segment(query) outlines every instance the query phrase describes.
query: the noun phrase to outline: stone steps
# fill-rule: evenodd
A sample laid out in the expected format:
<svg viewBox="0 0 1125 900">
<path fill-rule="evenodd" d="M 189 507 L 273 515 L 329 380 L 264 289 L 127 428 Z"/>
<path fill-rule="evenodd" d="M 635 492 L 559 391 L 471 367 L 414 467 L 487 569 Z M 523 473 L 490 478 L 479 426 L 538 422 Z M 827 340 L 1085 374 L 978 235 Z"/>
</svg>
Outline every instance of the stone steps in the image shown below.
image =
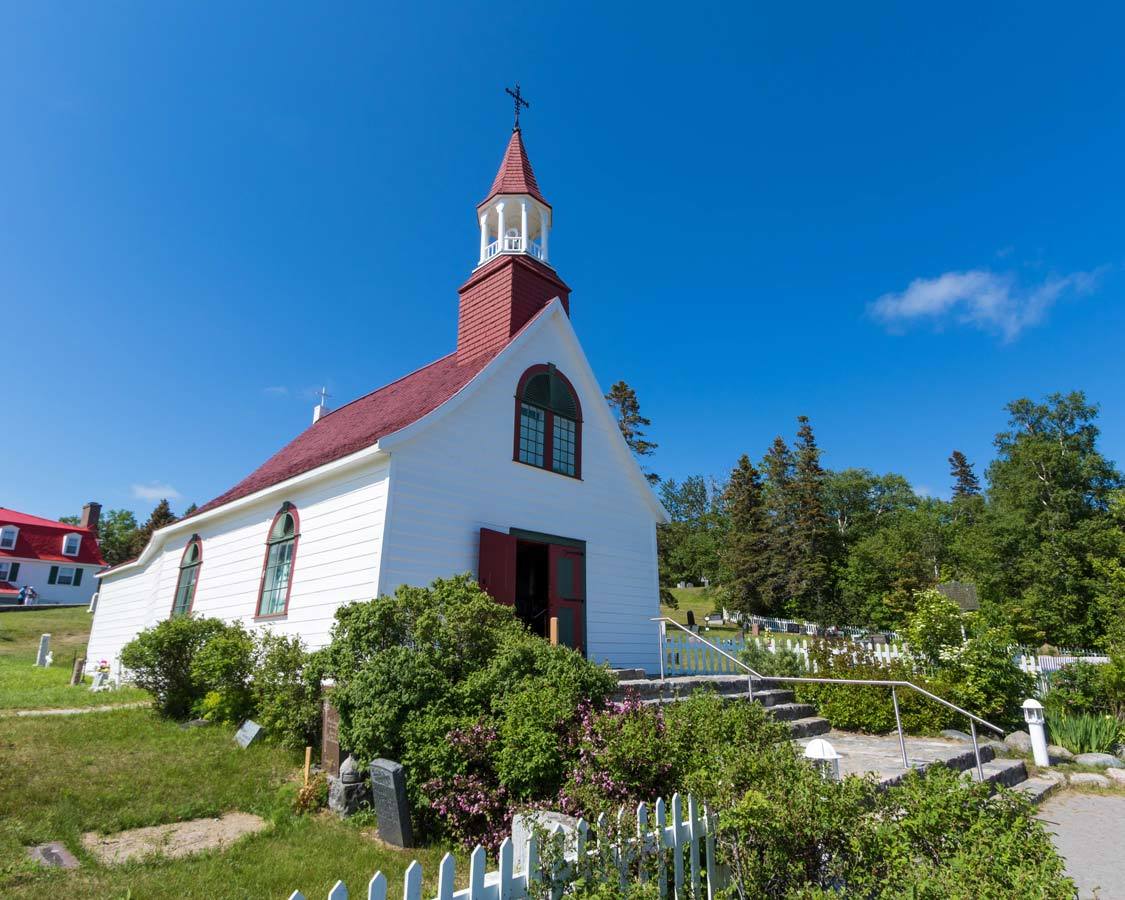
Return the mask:
<svg viewBox="0 0 1125 900">
<path fill-rule="evenodd" d="M 787 724 L 794 739 L 813 736 L 826 733 L 831 727 L 827 720 L 817 717 L 815 706 L 796 702 L 793 690 L 771 687 L 756 678 L 753 683 L 753 694 L 748 690 L 749 682 L 745 676 L 731 675 L 706 676 L 702 675 L 669 677 L 665 679 L 631 677 L 636 674 L 635 670 L 618 670 L 619 681 L 615 699 L 621 700 L 630 695 L 639 697 L 644 704 L 659 705 L 674 703 L 687 698 L 695 691 L 701 688 L 712 690 L 725 699 L 751 699 L 766 708 L 774 718 Z"/>
<path fill-rule="evenodd" d="M 1014 787 L 1026 781 L 1028 776 L 1026 766 L 1023 760 L 1013 759 L 995 759 L 982 764 L 985 783 L 999 786 Z M 974 762 L 972 767 L 968 770 L 973 780 L 977 782 L 981 781 L 980 775 L 977 770 Z"/>
</svg>

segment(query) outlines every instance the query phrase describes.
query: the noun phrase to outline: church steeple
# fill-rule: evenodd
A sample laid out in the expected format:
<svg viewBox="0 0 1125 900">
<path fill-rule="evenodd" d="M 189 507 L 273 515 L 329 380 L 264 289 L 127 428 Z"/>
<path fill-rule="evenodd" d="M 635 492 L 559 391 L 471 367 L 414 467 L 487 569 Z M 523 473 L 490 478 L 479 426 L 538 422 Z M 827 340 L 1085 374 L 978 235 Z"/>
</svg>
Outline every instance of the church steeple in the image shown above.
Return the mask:
<svg viewBox="0 0 1125 900">
<path fill-rule="evenodd" d="M 497 352 L 541 309 L 557 296 L 569 314 L 569 289 L 549 264 L 548 239 L 552 221 L 552 208 L 541 192 L 528 157 L 517 119 L 498 171 L 486 198 L 477 207 L 480 241 L 478 262 L 467 282 L 460 289 L 457 355 L 461 362 Z M 527 103 L 518 95 L 518 87 L 516 92 L 509 91 L 516 99 L 516 110 Z"/>
<path fill-rule="evenodd" d="M 482 266 L 498 254 L 512 253 L 529 255 L 549 265 L 548 242 L 552 212 L 538 185 L 522 139 L 522 133 L 517 124 L 512 133 L 498 171 L 488 195 L 476 208 L 480 227 L 480 251 L 478 266 Z"/>
</svg>

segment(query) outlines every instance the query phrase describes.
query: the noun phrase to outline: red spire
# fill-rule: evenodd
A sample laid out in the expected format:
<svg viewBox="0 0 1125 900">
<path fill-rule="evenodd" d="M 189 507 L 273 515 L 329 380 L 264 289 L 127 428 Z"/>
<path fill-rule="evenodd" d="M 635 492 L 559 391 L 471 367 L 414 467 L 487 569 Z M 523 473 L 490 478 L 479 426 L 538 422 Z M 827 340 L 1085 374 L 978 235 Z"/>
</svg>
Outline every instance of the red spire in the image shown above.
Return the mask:
<svg viewBox="0 0 1125 900">
<path fill-rule="evenodd" d="M 550 205 L 541 194 L 523 143 L 519 128 L 513 131 L 498 172 L 487 197 L 482 203 L 486 203 L 498 194 L 528 194 L 550 208 Z"/>
</svg>

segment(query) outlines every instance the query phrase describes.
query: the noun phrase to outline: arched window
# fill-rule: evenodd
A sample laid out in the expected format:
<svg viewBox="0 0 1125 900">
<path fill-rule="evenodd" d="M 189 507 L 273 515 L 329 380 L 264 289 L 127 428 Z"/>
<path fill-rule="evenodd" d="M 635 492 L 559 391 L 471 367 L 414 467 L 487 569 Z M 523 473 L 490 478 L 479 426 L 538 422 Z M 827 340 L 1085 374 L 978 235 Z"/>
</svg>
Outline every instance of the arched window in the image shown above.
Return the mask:
<svg viewBox="0 0 1125 900">
<path fill-rule="evenodd" d="M 201 540 L 196 533 L 190 538 L 181 559 L 171 616 L 188 615 L 191 611 L 202 560 Z"/>
<path fill-rule="evenodd" d="M 266 551 L 256 616 L 263 617 L 283 615 L 287 612 L 298 533 L 299 522 L 296 507 L 286 501 L 275 516 L 268 534 Z"/>
<path fill-rule="evenodd" d="M 514 460 L 576 478 L 581 478 L 581 410 L 577 395 L 569 380 L 552 365 L 536 365 L 527 370 L 520 379 L 516 396 L 516 412 Z"/>
</svg>

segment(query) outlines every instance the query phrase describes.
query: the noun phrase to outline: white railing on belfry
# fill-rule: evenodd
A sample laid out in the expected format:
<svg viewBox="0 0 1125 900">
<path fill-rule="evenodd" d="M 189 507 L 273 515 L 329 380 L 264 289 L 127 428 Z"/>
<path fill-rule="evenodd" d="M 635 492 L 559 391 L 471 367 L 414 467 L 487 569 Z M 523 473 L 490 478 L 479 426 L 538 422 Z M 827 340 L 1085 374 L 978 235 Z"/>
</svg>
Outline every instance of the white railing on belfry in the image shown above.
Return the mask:
<svg viewBox="0 0 1125 900">
<path fill-rule="evenodd" d="M 584 877 L 610 878 L 623 884 L 630 880 L 656 883 L 660 897 L 686 898 L 688 890 L 694 900 L 712 900 L 718 890 L 714 843 L 716 817 L 705 808 L 701 810 L 688 794 L 686 816 L 679 793 L 672 797 L 670 823 L 663 798 L 653 804 L 651 820 L 647 803 L 637 805 L 635 827 L 626 823 L 625 810 L 620 810 L 614 835 L 604 814 L 600 816 L 591 836 L 587 823 L 580 819 L 569 837 L 558 825 L 548 838 L 555 842 L 556 853 L 542 849 L 539 836 L 533 833 L 527 842 L 522 871 L 515 871 L 515 849 L 510 834 L 499 847 L 497 871 L 488 871 L 486 851 L 479 844 L 470 855 L 468 887 L 455 890 L 456 863 L 452 853 L 446 853 L 439 866 L 436 900 L 522 900 L 533 895 L 536 882 L 549 889 L 551 896 L 561 896 L 562 887 Z M 423 900 L 422 865 L 415 859 L 405 871 L 402 900 Z M 386 876 L 377 871 L 361 896 L 371 900 L 386 900 L 390 895 Z M 327 895 L 329 900 L 346 900 L 350 896 L 344 882 L 338 881 Z M 303 893 L 294 890 L 288 900 L 305 900 Z M 608 860 L 612 865 L 598 867 L 595 862 Z"/>
</svg>

